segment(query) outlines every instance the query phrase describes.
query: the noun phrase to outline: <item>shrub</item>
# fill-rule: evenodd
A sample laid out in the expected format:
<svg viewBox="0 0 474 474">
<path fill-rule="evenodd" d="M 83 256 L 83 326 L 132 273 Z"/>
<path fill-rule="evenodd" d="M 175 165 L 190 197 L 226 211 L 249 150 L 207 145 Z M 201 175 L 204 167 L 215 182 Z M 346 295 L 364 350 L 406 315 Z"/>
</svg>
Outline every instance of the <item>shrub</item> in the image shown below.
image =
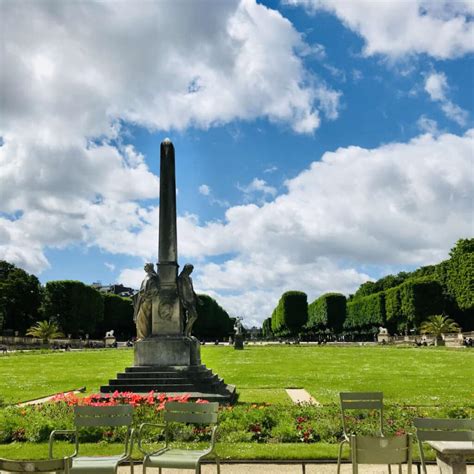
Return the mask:
<svg viewBox="0 0 474 474">
<path fill-rule="evenodd" d="M 325 329 L 329 328 L 334 333 L 339 333 L 341 332 L 346 315 L 346 300 L 345 296 L 339 293 L 326 293 L 308 305 L 308 321 L 307 325 L 308 329 L 317 330 Z"/>
<path fill-rule="evenodd" d="M 285 336 L 298 335 L 307 321 L 308 315 L 307 295 L 303 292 L 297 291 L 288 291 L 283 294 L 280 299 L 277 306 L 272 314 L 272 318 L 271 329 L 276 336 Z"/>
<path fill-rule="evenodd" d="M 344 328 L 351 330 L 356 329 L 369 330 L 385 324 L 386 317 L 385 314 L 385 302 L 384 291 L 363 297 L 355 298 L 347 303 L 347 318 L 344 324 Z"/>
</svg>

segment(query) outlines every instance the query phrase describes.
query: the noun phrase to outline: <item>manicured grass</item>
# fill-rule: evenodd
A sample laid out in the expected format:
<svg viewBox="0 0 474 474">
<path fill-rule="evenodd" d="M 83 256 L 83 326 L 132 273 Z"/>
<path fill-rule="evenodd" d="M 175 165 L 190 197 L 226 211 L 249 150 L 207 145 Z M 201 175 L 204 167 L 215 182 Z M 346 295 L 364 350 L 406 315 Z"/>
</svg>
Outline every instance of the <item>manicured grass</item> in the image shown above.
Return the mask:
<svg viewBox="0 0 474 474">
<path fill-rule="evenodd" d="M 386 404 L 397 403 L 405 405 L 437 405 L 474 406 L 474 401 L 471 381 L 474 377 L 474 351 L 466 349 L 373 347 L 293 346 L 284 345 L 264 346 L 245 346 L 244 351 L 235 351 L 232 347 L 204 345 L 202 349 L 202 361 L 228 383 L 237 385 L 241 402 L 291 403 L 283 389 L 290 387 L 304 388 L 323 404 L 337 403 L 339 391 L 383 391 Z M 6 403 L 13 403 L 85 386 L 88 392 L 95 392 L 111 378 L 128 366 L 133 365 L 133 351 L 129 349 L 116 349 L 73 352 L 21 353 L 0 356 L 0 398 Z"/>
<path fill-rule="evenodd" d="M 283 459 L 287 460 L 296 459 L 337 459 L 338 445 L 326 443 L 305 444 L 301 443 L 277 443 L 273 444 L 245 443 L 226 443 L 218 442 L 217 447 L 217 452 L 222 459 L 238 460 L 243 459 L 260 459 L 264 460 L 271 459 Z M 0 445 L 0 457 L 15 459 L 48 459 L 48 443 L 12 443 L 7 445 Z M 96 456 L 118 454 L 123 452 L 123 445 L 108 443 L 83 443 L 81 447 L 81 455 L 91 455 Z M 73 445 L 58 441 L 55 445 L 54 455 L 58 457 L 70 454 L 74 451 Z M 136 448 L 133 454 L 134 459 L 141 461 L 143 457 Z M 414 458 L 418 459 L 418 447 L 414 444 Z M 348 459 L 349 451 L 345 448 L 343 454 L 343 459 Z M 427 459 L 434 459 L 433 453 L 428 451 Z"/>
</svg>

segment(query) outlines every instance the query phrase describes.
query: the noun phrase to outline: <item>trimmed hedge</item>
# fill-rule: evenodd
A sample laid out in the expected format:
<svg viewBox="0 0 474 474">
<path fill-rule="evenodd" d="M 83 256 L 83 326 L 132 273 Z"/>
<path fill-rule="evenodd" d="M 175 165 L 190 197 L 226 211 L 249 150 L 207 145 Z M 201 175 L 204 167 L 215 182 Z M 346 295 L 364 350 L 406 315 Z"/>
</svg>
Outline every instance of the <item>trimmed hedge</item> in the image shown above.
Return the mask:
<svg viewBox="0 0 474 474">
<path fill-rule="evenodd" d="M 273 336 L 273 334 L 271 326 L 271 316 L 263 321 L 262 328 L 262 334 L 263 338 L 267 339 L 271 339 Z"/>
<path fill-rule="evenodd" d="M 130 339 L 136 335 L 136 327 L 133 321 L 133 304 L 131 298 L 125 298 L 112 294 L 102 294 L 104 305 L 104 315 L 103 320 L 100 326 L 102 335 L 103 336 L 106 331 L 114 330 L 114 335 L 121 340 Z"/>
<path fill-rule="evenodd" d="M 104 301 L 100 292 L 89 286 L 79 281 L 73 281 L 65 280 L 63 281 L 51 281 L 46 284 L 44 293 L 43 310 L 44 314 L 48 320 L 56 322 L 66 335 L 70 334 L 74 337 L 84 334 L 88 334 L 92 337 L 104 337 L 99 333 L 104 314 Z"/>
<path fill-rule="evenodd" d="M 339 293 L 326 293 L 308 305 L 308 322 L 306 327 L 311 330 L 316 330 L 329 329 L 334 333 L 341 333 L 346 316 L 346 297 Z"/>
<path fill-rule="evenodd" d="M 385 296 L 384 292 L 380 292 L 368 296 L 356 298 L 347 303 L 347 317 L 344 323 L 344 329 L 353 330 L 369 330 L 384 325 L 386 320 L 385 311 Z"/>
<path fill-rule="evenodd" d="M 283 293 L 277 305 L 272 314 L 271 330 L 277 336 L 291 336 L 298 335 L 302 330 L 308 319 L 308 310 L 307 297 L 306 293 L 298 291 L 290 291 Z"/>
<path fill-rule="evenodd" d="M 234 319 L 229 317 L 228 313 L 211 297 L 200 293 L 199 298 L 201 304 L 197 305 L 198 318 L 194 324 L 192 332 L 199 339 L 203 339 L 212 340 L 225 338 L 233 334 Z"/>
</svg>

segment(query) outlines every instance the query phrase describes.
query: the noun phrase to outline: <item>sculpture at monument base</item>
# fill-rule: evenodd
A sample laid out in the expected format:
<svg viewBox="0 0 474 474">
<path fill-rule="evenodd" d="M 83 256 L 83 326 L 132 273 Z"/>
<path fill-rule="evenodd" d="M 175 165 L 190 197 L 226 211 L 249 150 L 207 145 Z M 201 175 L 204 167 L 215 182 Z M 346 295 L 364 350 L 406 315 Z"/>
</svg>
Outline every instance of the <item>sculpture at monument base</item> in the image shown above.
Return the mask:
<svg viewBox="0 0 474 474">
<path fill-rule="evenodd" d="M 137 333 L 137 342 L 151 335 L 152 321 L 152 306 L 154 298 L 158 296 L 159 290 L 159 279 L 158 274 L 155 272 L 153 263 L 147 263 L 144 268 L 146 275 L 141 285 L 139 292 L 134 295 L 132 299 L 134 307 L 134 321 L 136 325 Z"/>
</svg>

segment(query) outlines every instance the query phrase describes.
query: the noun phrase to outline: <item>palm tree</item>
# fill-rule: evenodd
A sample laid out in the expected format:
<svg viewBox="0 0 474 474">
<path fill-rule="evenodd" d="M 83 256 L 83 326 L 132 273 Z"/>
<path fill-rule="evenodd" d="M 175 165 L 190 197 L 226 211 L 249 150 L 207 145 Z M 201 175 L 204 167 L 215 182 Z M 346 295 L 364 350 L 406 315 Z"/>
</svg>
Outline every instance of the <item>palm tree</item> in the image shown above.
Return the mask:
<svg viewBox="0 0 474 474">
<path fill-rule="evenodd" d="M 50 339 L 58 338 L 64 336 L 56 323 L 44 320 L 39 322 L 35 325 L 29 328 L 26 334 L 34 337 L 41 338 L 46 345 Z"/>
<path fill-rule="evenodd" d="M 444 315 L 433 315 L 421 324 L 420 329 L 421 333 L 434 335 L 435 339 L 435 345 L 442 345 L 443 343 L 442 334 L 455 332 L 459 332 L 460 328 L 458 324 L 451 319 Z"/>
</svg>

